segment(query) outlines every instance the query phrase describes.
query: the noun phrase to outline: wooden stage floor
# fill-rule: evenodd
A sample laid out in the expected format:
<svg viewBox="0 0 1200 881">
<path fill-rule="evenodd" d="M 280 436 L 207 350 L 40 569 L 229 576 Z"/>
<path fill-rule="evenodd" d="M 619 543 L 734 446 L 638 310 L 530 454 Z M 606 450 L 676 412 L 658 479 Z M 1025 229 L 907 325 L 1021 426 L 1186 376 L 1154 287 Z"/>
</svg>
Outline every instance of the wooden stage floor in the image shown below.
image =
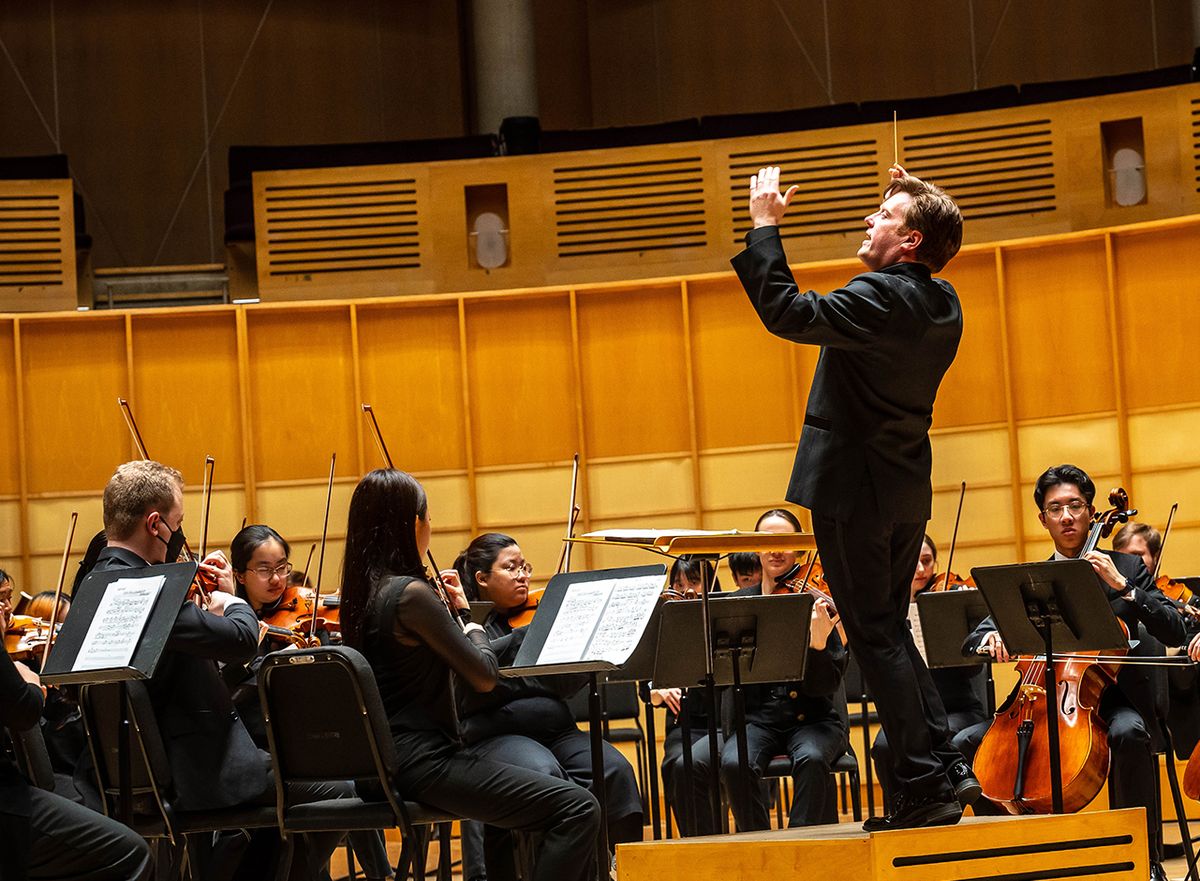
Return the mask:
<svg viewBox="0 0 1200 881">
<path fill-rule="evenodd" d="M 1102 879 L 1106 881 L 1145 881 L 1149 874 L 1144 814 L 1140 808 L 1056 816 L 994 817 L 966 817 L 956 826 L 867 834 L 855 823 L 732 835 L 644 842 L 618 846 L 618 874 L 620 881 L 662 881 L 677 878 L 695 881 L 777 878 L 849 881 L 1051 881 L 1055 879 Z"/>
</svg>

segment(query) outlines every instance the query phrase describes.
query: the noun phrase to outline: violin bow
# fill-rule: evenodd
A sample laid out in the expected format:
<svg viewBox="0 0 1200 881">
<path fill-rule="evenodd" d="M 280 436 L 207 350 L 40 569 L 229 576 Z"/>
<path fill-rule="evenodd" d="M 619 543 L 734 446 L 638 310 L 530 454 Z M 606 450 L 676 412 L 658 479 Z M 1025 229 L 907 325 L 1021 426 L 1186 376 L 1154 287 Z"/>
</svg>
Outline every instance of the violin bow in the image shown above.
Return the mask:
<svg viewBox="0 0 1200 881">
<path fill-rule="evenodd" d="M 215 468 L 215 459 L 210 455 L 205 458 L 202 494 L 202 527 L 200 551 L 200 558 L 204 559 L 207 555 L 207 545 L 211 496 L 213 485 L 213 476 Z"/>
<path fill-rule="evenodd" d="M 960 495 L 952 538 L 949 550 L 945 575 L 948 590 L 949 584 L 949 578 L 952 571 L 952 564 L 954 553 L 961 517 L 967 484 L 965 480 L 961 482 L 960 491 Z"/>
<path fill-rule="evenodd" d="M 118 405 L 121 410 L 137 450 L 142 459 L 147 460 L 151 458 L 148 453 L 145 445 L 139 431 L 130 406 L 127 400 L 118 396 Z"/>
<path fill-rule="evenodd" d="M 47 643 L 43 651 L 39 673 L 44 671 L 49 654 L 54 643 L 56 633 L 59 608 L 65 582 L 65 578 L 75 530 L 78 518 L 78 512 L 71 512 L 52 610 L 47 637 Z"/>
<path fill-rule="evenodd" d="M 361 407 L 371 426 L 373 435 L 387 468 L 394 469 L 395 467 L 385 442 L 372 406 L 364 402 Z M 457 620 L 455 613 L 451 604 L 448 591 L 440 576 L 440 572 L 430 550 L 427 549 L 426 556 L 432 570 L 432 578 L 450 615 Z"/>
<path fill-rule="evenodd" d="M 581 510 L 576 502 L 577 496 L 577 487 L 579 468 L 579 453 L 575 452 L 573 459 L 571 485 L 567 523 L 563 547 L 557 569 L 557 573 L 569 572 L 573 533 L 576 519 Z"/>
<path fill-rule="evenodd" d="M 310 547 L 304 570 L 303 569 L 306 581 L 310 581 L 311 563 L 317 547 L 317 543 L 314 542 Z"/>
<path fill-rule="evenodd" d="M 313 640 L 315 636 L 315 626 L 320 604 L 322 577 L 328 526 L 336 462 L 336 452 L 332 453 L 327 488 L 327 497 L 322 530 L 320 554 L 318 558 L 318 569 L 315 584 L 315 595 L 313 601 L 313 608 L 309 630 L 309 641 Z"/>
<path fill-rule="evenodd" d="M 1157 581 L 1161 569 L 1163 553 L 1164 553 L 1174 517 L 1178 507 L 1178 502 L 1175 502 L 1171 507 L 1162 538 L 1152 577 L 1152 580 Z"/>
</svg>

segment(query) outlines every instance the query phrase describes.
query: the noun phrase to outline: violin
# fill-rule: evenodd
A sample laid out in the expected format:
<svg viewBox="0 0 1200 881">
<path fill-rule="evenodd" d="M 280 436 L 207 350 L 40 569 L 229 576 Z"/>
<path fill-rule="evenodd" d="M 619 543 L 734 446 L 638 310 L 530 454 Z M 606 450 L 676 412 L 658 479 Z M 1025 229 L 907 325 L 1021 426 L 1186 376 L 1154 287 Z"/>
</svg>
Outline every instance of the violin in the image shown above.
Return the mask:
<svg viewBox="0 0 1200 881">
<path fill-rule="evenodd" d="M 776 585 L 771 594 L 794 593 L 808 594 L 826 603 L 835 617 L 839 615 L 836 605 L 824 580 L 817 553 L 813 552 L 803 575 L 799 572 L 804 563 L 803 555 L 793 568 L 776 579 Z M 848 645 L 848 640 L 843 626 L 839 618 L 835 626 L 843 645 Z"/>
<path fill-rule="evenodd" d="M 974 770 L 986 798 L 1006 808 L 1011 814 L 1050 813 L 1052 808 L 1046 679 L 1046 657 L 1020 658 L 1017 663 L 1020 682 L 998 710 L 974 760 Z M 1124 650 L 1102 656 L 1098 653 L 1056 654 L 1052 660 L 1057 678 L 1058 726 L 1063 811 L 1076 813 L 1092 801 L 1106 782 L 1109 766 L 1107 727 L 1098 711 L 1103 690 L 1115 682 Z M 1113 508 L 1096 516 L 1080 556 L 1094 550 L 1099 540 L 1107 537 L 1118 522 L 1125 522 L 1137 512 L 1129 509 L 1125 489 L 1112 489 L 1108 499 Z M 1126 625 L 1118 619 L 1128 639 Z"/>
<path fill-rule="evenodd" d="M 505 613 L 506 620 L 509 626 L 514 629 L 530 624 L 546 588 L 529 588 L 525 603 Z"/>
<path fill-rule="evenodd" d="M 50 640 L 51 628 L 46 620 L 23 615 L 14 615 L 10 624 L 4 635 L 5 651 L 13 661 L 28 661 L 37 659 L 42 655 Z M 61 628 L 61 623 L 54 627 L 55 635 Z"/>
<path fill-rule="evenodd" d="M 330 637 L 340 638 L 339 606 L 335 603 L 331 605 L 327 596 L 318 608 L 312 588 L 295 585 L 286 588 L 272 610 L 260 620 L 268 627 L 266 635 L 281 641 L 305 645 L 320 645 L 320 640 L 315 638 L 315 630 L 325 630 Z M 309 636 L 304 635 L 306 630 L 311 632 Z"/>
<path fill-rule="evenodd" d="M 976 584 L 972 575 L 965 578 L 952 572 L 936 574 L 922 593 L 929 592 L 950 591 L 964 589 L 976 589 Z"/>
</svg>

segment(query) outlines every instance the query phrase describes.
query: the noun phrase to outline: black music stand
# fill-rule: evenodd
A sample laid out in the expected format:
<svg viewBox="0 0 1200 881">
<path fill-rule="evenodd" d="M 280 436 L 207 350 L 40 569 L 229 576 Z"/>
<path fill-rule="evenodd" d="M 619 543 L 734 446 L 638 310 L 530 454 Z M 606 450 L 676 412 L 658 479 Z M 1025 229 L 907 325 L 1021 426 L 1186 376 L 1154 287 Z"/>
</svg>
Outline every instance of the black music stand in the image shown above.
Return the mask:
<svg viewBox="0 0 1200 881">
<path fill-rule="evenodd" d="M 979 623 L 990 614 L 987 603 L 980 591 L 971 589 L 954 590 L 925 592 L 917 596 L 916 603 L 924 638 L 926 659 L 929 669 L 980 666 L 986 666 L 988 711 L 991 715 L 995 710 L 994 683 L 990 658 L 985 655 L 962 655 L 961 645 Z"/>
<path fill-rule="evenodd" d="M 1043 656 L 1052 661 L 1056 653 L 1091 652 L 1128 648 L 1128 641 L 1110 606 L 1107 593 L 1090 564 L 1083 559 L 974 568 L 972 574 L 984 597 L 1007 649 L 1011 655 Z M 1049 700 L 1047 704 L 1049 716 L 1048 731 L 1052 803 L 1052 813 L 1063 813 L 1057 700 Z M 1055 663 L 1045 663 L 1045 687 L 1047 695 L 1058 695 Z"/>
<path fill-rule="evenodd" d="M 710 598 L 708 606 L 712 649 L 713 685 L 732 686 L 740 786 L 750 786 L 743 689 L 744 684 L 791 682 L 802 680 L 807 662 L 808 635 L 815 598 L 809 594 L 727 597 L 716 594 Z M 705 645 L 695 640 L 696 631 L 703 631 L 703 608 L 700 600 L 669 602 L 663 608 L 653 680 L 657 687 L 693 687 L 707 683 Z M 723 828 L 723 813 L 720 809 L 720 765 L 711 769 L 715 828 Z M 690 728 L 684 727 L 684 779 L 691 780 Z M 710 729 L 715 727 L 715 706 L 710 706 Z"/>
<path fill-rule="evenodd" d="M 198 569 L 195 561 L 97 572 L 88 575 L 74 595 L 70 614 L 58 634 L 41 675 L 42 682 L 47 685 L 116 683 L 119 688 L 118 790 L 120 819 L 128 825 L 132 816 L 131 737 L 126 682 L 135 679 L 147 680 L 153 676 L 179 612 Z M 75 669 L 79 654 L 94 625 L 101 628 L 106 623 L 97 619 L 97 611 L 110 586 L 118 580 L 151 578 L 162 575 L 164 580 L 139 637 L 131 659 L 127 665 Z"/>
<path fill-rule="evenodd" d="M 500 675 L 506 677 L 546 676 L 587 673 L 589 677 L 589 730 L 592 759 L 593 787 L 602 819 L 606 814 L 606 800 L 604 788 L 603 723 L 599 690 L 600 674 L 615 680 L 633 680 L 650 678 L 659 628 L 662 588 L 666 585 L 667 567 L 659 565 L 556 574 L 549 582 L 512 666 L 500 669 Z M 580 648 L 575 658 L 542 663 L 546 643 L 553 640 L 560 611 L 568 601 L 569 590 L 574 586 L 586 586 L 591 582 L 651 579 L 656 581 L 654 607 L 645 621 L 631 619 L 626 608 L 607 601 L 597 620 L 580 639 Z M 625 627 L 633 647 L 628 655 L 620 659 L 593 657 L 592 650 L 597 637 L 607 636 L 612 627 Z M 597 871 L 599 879 L 607 879 L 609 872 L 607 830 L 602 820 L 597 840 Z"/>
</svg>

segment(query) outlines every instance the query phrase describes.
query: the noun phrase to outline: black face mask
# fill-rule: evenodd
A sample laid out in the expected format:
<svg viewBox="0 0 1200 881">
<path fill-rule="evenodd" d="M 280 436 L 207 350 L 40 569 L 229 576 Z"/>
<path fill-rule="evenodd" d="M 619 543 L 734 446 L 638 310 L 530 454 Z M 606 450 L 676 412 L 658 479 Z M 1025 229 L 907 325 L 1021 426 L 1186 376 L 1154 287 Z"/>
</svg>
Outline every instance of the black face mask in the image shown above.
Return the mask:
<svg viewBox="0 0 1200 881">
<path fill-rule="evenodd" d="M 178 560 L 186 542 L 185 536 L 181 526 L 170 532 L 168 539 L 163 539 L 157 531 L 155 533 L 156 537 L 166 545 L 165 563 L 173 563 Z M 161 521 L 165 524 L 165 520 Z"/>
</svg>

